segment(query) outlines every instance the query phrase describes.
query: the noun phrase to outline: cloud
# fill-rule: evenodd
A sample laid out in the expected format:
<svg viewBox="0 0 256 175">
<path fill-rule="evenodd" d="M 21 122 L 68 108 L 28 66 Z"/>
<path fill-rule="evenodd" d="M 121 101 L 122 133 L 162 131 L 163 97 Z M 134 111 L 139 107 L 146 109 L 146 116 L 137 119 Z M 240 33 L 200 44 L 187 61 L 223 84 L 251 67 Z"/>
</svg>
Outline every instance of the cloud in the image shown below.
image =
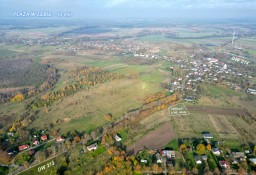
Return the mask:
<svg viewBox="0 0 256 175">
<path fill-rule="evenodd" d="M 128 0 L 110 0 L 106 2 L 105 5 L 107 7 L 113 7 L 125 4 L 126 3 L 130 1 Z"/>
<path fill-rule="evenodd" d="M 36 2 L 33 0 L 0 0 L 0 16 L 9 16 L 15 11 L 36 11 L 41 10 L 48 11 L 69 11 L 74 13 L 74 15 L 86 17 L 111 17 L 109 18 L 116 17 L 152 17 L 156 16 L 161 17 L 186 16 L 190 17 L 196 15 L 200 17 L 204 17 L 208 15 L 217 16 L 225 15 L 233 17 L 234 16 L 242 16 L 255 17 L 256 15 L 255 11 L 256 7 L 256 0 L 41 0 Z"/>
<path fill-rule="evenodd" d="M 240 8 L 248 8 L 253 9 L 251 8 L 256 8 L 256 0 L 105 0 L 105 7 L 109 8 L 122 7 L 126 6 L 127 8 L 134 7 L 141 7 L 148 8 L 148 7 L 161 8 L 183 9 L 193 8 L 198 9 L 202 8 L 207 9 L 215 9 L 219 8 L 223 9 Z"/>
</svg>

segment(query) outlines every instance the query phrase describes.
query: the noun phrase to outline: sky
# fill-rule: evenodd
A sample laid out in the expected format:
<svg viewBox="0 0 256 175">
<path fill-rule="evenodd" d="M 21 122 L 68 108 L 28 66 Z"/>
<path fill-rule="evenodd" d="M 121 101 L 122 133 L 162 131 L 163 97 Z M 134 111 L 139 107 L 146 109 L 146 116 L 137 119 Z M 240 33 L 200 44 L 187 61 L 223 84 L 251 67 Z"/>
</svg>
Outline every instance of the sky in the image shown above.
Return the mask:
<svg viewBox="0 0 256 175">
<path fill-rule="evenodd" d="M 157 19 L 162 18 L 175 19 L 179 18 L 192 19 L 227 19 L 231 18 L 233 19 L 252 18 L 252 19 L 256 17 L 256 0 L 0 0 L 0 17 L 1 19 L 5 18 L 16 17 L 17 13 L 24 12 L 50 12 L 56 16 L 56 12 L 69 12 L 69 16 L 73 18 L 100 19 L 110 18 L 111 19 L 121 19 L 125 18 L 136 19 Z"/>
</svg>

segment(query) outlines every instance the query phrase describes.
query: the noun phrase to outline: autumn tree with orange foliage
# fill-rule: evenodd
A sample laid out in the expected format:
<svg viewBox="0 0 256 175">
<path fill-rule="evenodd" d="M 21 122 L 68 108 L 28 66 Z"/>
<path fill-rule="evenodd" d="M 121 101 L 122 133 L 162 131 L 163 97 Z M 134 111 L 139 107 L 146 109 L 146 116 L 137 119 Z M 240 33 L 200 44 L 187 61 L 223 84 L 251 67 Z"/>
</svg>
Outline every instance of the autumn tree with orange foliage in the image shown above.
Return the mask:
<svg viewBox="0 0 256 175">
<path fill-rule="evenodd" d="M 98 174 L 101 174 L 102 173 L 107 175 L 114 174 L 117 172 L 119 173 L 117 174 L 125 174 L 129 175 L 130 173 L 131 175 L 136 171 L 139 175 L 140 173 L 142 168 L 138 161 L 136 160 L 134 156 L 126 156 L 124 151 L 119 148 L 112 146 L 108 149 L 109 156 L 110 154 L 112 157 L 105 165 L 103 170 Z"/>
<path fill-rule="evenodd" d="M 211 145 L 209 144 L 207 144 L 206 148 L 209 152 L 211 149 Z"/>
<path fill-rule="evenodd" d="M 80 142 L 81 138 L 80 140 L 80 136 L 76 135 L 74 138 L 75 143 L 76 143 Z"/>
<path fill-rule="evenodd" d="M 11 100 L 13 102 L 20 102 L 24 100 L 25 98 L 23 94 L 18 94 L 14 96 Z"/>
<path fill-rule="evenodd" d="M 185 144 L 181 144 L 180 147 L 180 152 L 182 153 L 186 151 L 187 151 L 187 146 Z"/>
</svg>

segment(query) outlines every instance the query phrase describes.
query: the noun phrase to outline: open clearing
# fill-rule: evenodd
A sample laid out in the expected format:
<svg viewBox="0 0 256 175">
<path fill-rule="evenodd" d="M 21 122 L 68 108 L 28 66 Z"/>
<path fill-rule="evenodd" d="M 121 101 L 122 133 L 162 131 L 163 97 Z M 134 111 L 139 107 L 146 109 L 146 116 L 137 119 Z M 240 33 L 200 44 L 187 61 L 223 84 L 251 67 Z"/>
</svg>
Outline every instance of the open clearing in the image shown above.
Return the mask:
<svg viewBox="0 0 256 175">
<path fill-rule="evenodd" d="M 208 107 L 196 106 L 189 106 L 187 107 L 190 113 L 191 112 L 202 112 L 202 114 L 207 114 L 224 115 L 239 115 L 237 114 L 243 115 L 247 115 L 245 110 L 237 108 L 224 108 L 216 107 L 212 107 L 206 106 Z"/>
<path fill-rule="evenodd" d="M 202 132 L 211 132 L 216 140 L 220 140 L 224 139 L 228 145 L 233 146 L 238 146 L 249 141 L 255 137 L 256 132 L 255 128 L 256 124 L 250 116 L 249 117 L 246 110 L 234 108 L 235 109 L 227 109 L 216 107 L 209 107 L 190 106 L 188 109 L 191 115 L 185 116 L 171 116 L 171 122 L 179 138 L 194 137 L 202 137 Z"/>
<path fill-rule="evenodd" d="M 214 115 L 208 115 L 216 131 L 219 132 L 226 134 L 228 133 L 237 134 L 237 131 L 235 129 L 223 115 L 218 115 L 212 116 Z"/>
<path fill-rule="evenodd" d="M 55 102 L 48 113 L 42 111 L 39 113 L 40 117 L 33 123 L 32 123 L 31 127 L 42 127 L 42 123 L 48 124 L 53 123 L 58 120 L 65 120 L 65 122 L 58 123 L 58 125 L 56 125 L 56 129 L 61 128 L 61 132 L 65 133 L 66 132 L 72 129 L 75 129 L 81 131 L 85 130 L 89 131 L 97 127 L 102 125 L 107 122 L 104 118 L 104 115 L 111 112 L 114 118 L 118 118 L 119 117 L 129 110 L 137 108 L 143 104 L 141 102 L 145 96 L 161 91 L 160 85 L 156 85 L 139 80 L 133 79 L 123 79 L 121 80 L 116 80 L 103 84 L 96 86 L 91 88 L 89 92 L 85 90 L 79 92 L 62 100 Z"/>
<path fill-rule="evenodd" d="M 150 132 L 142 138 L 137 140 L 134 144 L 127 147 L 127 151 L 129 152 L 133 151 L 136 153 L 141 150 L 145 147 L 151 149 L 160 149 L 168 143 L 169 143 L 169 141 L 176 138 L 176 135 L 169 122 L 167 122 L 155 130 Z"/>
</svg>

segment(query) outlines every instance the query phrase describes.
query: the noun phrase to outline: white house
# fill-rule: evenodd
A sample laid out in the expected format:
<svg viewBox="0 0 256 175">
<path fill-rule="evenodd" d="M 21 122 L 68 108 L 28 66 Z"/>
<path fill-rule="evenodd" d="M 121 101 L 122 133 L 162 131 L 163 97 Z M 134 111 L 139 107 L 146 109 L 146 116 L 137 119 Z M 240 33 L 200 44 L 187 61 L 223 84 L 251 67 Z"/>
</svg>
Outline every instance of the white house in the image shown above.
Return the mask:
<svg viewBox="0 0 256 175">
<path fill-rule="evenodd" d="M 195 156 L 195 160 L 196 164 L 202 164 L 202 162 L 200 156 Z"/>
<path fill-rule="evenodd" d="M 87 146 L 87 148 L 89 151 L 94 150 L 96 150 L 98 146 L 97 143 L 94 143 L 94 144 Z"/>
<path fill-rule="evenodd" d="M 162 158 L 160 154 L 158 153 L 155 155 L 157 163 L 162 163 Z"/>
<path fill-rule="evenodd" d="M 115 135 L 115 140 L 118 142 L 122 140 L 118 135 Z"/>
<path fill-rule="evenodd" d="M 141 163 L 147 163 L 147 160 L 141 159 Z"/>
<path fill-rule="evenodd" d="M 252 158 L 248 160 L 253 163 L 255 166 L 256 164 L 256 158 Z"/>
<path fill-rule="evenodd" d="M 220 155 L 220 150 L 217 148 L 212 148 L 212 150 L 213 154 L 218 155 Z"/>
</svg>

